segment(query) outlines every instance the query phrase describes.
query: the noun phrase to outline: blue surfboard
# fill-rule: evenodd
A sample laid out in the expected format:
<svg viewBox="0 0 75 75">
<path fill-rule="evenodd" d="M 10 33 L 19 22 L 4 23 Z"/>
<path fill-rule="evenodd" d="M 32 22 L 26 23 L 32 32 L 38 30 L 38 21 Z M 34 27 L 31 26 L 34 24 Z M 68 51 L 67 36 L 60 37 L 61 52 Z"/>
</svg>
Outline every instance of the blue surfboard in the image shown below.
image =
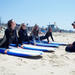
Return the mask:
<svg viewBox="0 0 75 75">
<path fill-rule="evenodd" d="M 28 56 L 39 56 L 43 55 L 43 52 L 39 51 L 33 51 L 29 50 L 31 51 L 28 50 L 16 48 L 7 49 L 7 53 L 5 53 L 6 49 L 4 48 L 0 48 L 0 53 L 11 55 L 15 56 L 19 56 L 23 57 Z"/>
<path fill-rule="evenodd" d="M 57 47 L 57 48 L 61 45 L 55 44 L 49 44 L 40 42 L 36 42 L 37 47 L 38 46 L 49 47 Z M 34 45 L 34 42 L 33 41 L 30 43 Z"/>
<path fill-rule="evenodd" d="M 55 48 L 47 47 L 36 46 L 29 44 L 23 44 L 23 49 L 33 50 L 46 52 L 55 51 L 56 49 Z M 16 47 L 16 45 L 14 44 L 9 45 L 11 46 L 10 49 L 12 47 Z M 22 46 L 20 45 L 19 45 L 20 47 Z"/>
<path fill-rule="evenodd" d="M 68 44 L 62 43 L 51 42 L 51 43 L 48 44 L 52 44 L 55 45 L 66 46 Z M 42 41 L 40 42 L 45 43 L 47 44 L 49 43 L 47 41 Z M 38 40 L 37 42 L 39 42 Z"/>
</svg>

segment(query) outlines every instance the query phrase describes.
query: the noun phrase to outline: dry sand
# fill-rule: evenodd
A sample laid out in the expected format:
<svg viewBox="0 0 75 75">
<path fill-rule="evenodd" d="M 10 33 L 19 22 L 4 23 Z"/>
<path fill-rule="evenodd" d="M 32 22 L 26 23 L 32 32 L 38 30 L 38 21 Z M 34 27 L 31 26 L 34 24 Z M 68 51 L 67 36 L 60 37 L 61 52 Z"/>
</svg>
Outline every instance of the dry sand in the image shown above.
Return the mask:
<svg viewBox="0 0 75 75">
<path fill-rule="evenodd" d="M 38 59 L 34 59 L 24 58 L 12 56 L 0 54 L 0 75 L 75 75 L 75 53 L 69 53 L 65 52 L 65 46 L 59 46 L 61 47 L 57 48 L 55 53 L 45 53 L 42 58 Z M 75 39 L 75 34 L 71 33 L 54 33 L 54 37 L 56 42 L 72 43 Z M 0 36 L 1 38 L 1 34 Z"/>
</svg>

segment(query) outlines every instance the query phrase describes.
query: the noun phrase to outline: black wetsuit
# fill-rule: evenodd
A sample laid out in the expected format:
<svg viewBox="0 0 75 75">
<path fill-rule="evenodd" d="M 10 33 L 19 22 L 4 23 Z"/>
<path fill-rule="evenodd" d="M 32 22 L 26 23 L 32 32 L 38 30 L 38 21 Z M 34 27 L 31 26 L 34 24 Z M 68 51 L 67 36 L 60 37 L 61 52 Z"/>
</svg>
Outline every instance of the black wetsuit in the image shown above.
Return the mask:
<svg viewBox="0 0 75 75">
<path fill-rule="evenodd" d="M 27 30 L 22 30 L 22 29 L 18 32 L 19 38 L 19 43 L 22 44 L 24 42 L 28 42 L 29 44 L 29 38 L 27 32 Z"/>
<path fill-rule="evenodd" d="M 44 35 L 46 36 L 41 36 L 40 39 L 41 40 L 47 39 L 48 43 L 49 41 L 49 37 L 51 36 L 52 41 L 54 41 L 52 34 L 52 32 L 48 32 Z"/>
<path fill-rule="evenodd" d="M 39 30 L 34 30 L 33 33 L 34 36 L 38 36 Z"/>
<path fill-rule="evenodd" d="M 6 29 L 5 32 L 5 34 L 3 38 L 0 42 L 0 48 L 8 48 L 9 46 L 9 44 L 16 44 L 18 47 L 18 40 L 16 30 L 8 29 Z"/>
<path fill-rule="evenodd" d="M 39 36 L 38 33 L 39 35 L 39 30 L 34 29 L 36 30 L 32 31 L 31 36 L 33 41 L 34 40 L 39 40 Z"/>
<path fill-rule="evenodd" d="M 73 42 L 72 46 L 67 46 L 65 50 L 68 52 L 75 52 L 75 42 Z"/>
</svg>

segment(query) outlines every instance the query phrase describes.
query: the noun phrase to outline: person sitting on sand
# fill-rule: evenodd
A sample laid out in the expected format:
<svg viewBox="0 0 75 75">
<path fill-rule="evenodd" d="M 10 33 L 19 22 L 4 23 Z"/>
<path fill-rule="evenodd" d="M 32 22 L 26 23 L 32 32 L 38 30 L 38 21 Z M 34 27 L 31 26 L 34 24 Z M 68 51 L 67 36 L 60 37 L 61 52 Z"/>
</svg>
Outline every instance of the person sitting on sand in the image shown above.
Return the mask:
<svg viewBox="0 0 75 75">
<path fill-rule="evenodd" d="M 75 42 L 73 42 L 73 43 L 68 45 L 65 50 L 68 52 L 75 52 Z M 73 23 L 72 24 L 72 25 L 75 30 L 75 22 Z"/>
<path fill-rule="evenodd" d="M 39 34 L 40 32 L 39 31 L 39 27 L 36 23 L 35 26 L 34 26 L 30 35 L 31 35 L 34 42 L 34 45 L 36 45 L 36 41 L 34 40 L 40 40 Z"/>
<path fill-rule="evenodd" d="M 47 40 L 49 44 L 49 38 L 50 36 L 53 42 L 54 40 L 52 34 L 52 29 L 53 28 L 49 27 L 47 33 L 46 32 L 45 36 L 41 36 L 40 39 L 41 41 L 45 39 L 47 39 Z"/>
<path fill-rule="evenodd" d="M 16 29 L 15 30 L 16 25 L 15 21 L 11 19 L 11 20 L 8 21 L 8 27 L 5 31 L 5 34 L 3 38 L 0 42 L 0 48 L 9 48 L 9 45 L 12 44 L 16 44 L 18 47 L 18 40 L 17 36 Z"/>
<path fill-rule="evenodd" d="M 26 25 L 23 23 L 22 23 L 18 33 L 19 37 L 19 43 L 22 44 L 24 42 L 28 42 L 29 44 L 29 37 L 27 33 Z"/>
</svg>

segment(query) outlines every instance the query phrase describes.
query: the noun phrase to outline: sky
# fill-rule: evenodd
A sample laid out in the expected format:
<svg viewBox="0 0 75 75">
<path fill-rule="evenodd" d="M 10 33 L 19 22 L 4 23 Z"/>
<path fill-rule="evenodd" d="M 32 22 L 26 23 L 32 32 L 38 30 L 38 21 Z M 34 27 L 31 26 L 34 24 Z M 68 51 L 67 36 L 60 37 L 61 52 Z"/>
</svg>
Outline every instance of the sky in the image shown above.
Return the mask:
<svg viewBox="0 0 75 75">
<path fill-rule="evenodd" d="M 71 29 L 71 30 L 73 29 L 71 25 L 72 22 L 75 21 L 75 0 L 0 0 L 0 15 L 2 22 L 6 23 L 9 21 L 7 20 L 13 19 L 17 22 L 15 23 L 24 23 L 22 22 L 27 23 L 29 23 L 30 26 L 37 24 L 40 26 L 47 26 L 49 23 L 49 21 L 52 25 L 55 21 L 56 23 L 56 24 L 59 28 L 63 29 L 67 29 L 67 30 Z"/>
</svg>

